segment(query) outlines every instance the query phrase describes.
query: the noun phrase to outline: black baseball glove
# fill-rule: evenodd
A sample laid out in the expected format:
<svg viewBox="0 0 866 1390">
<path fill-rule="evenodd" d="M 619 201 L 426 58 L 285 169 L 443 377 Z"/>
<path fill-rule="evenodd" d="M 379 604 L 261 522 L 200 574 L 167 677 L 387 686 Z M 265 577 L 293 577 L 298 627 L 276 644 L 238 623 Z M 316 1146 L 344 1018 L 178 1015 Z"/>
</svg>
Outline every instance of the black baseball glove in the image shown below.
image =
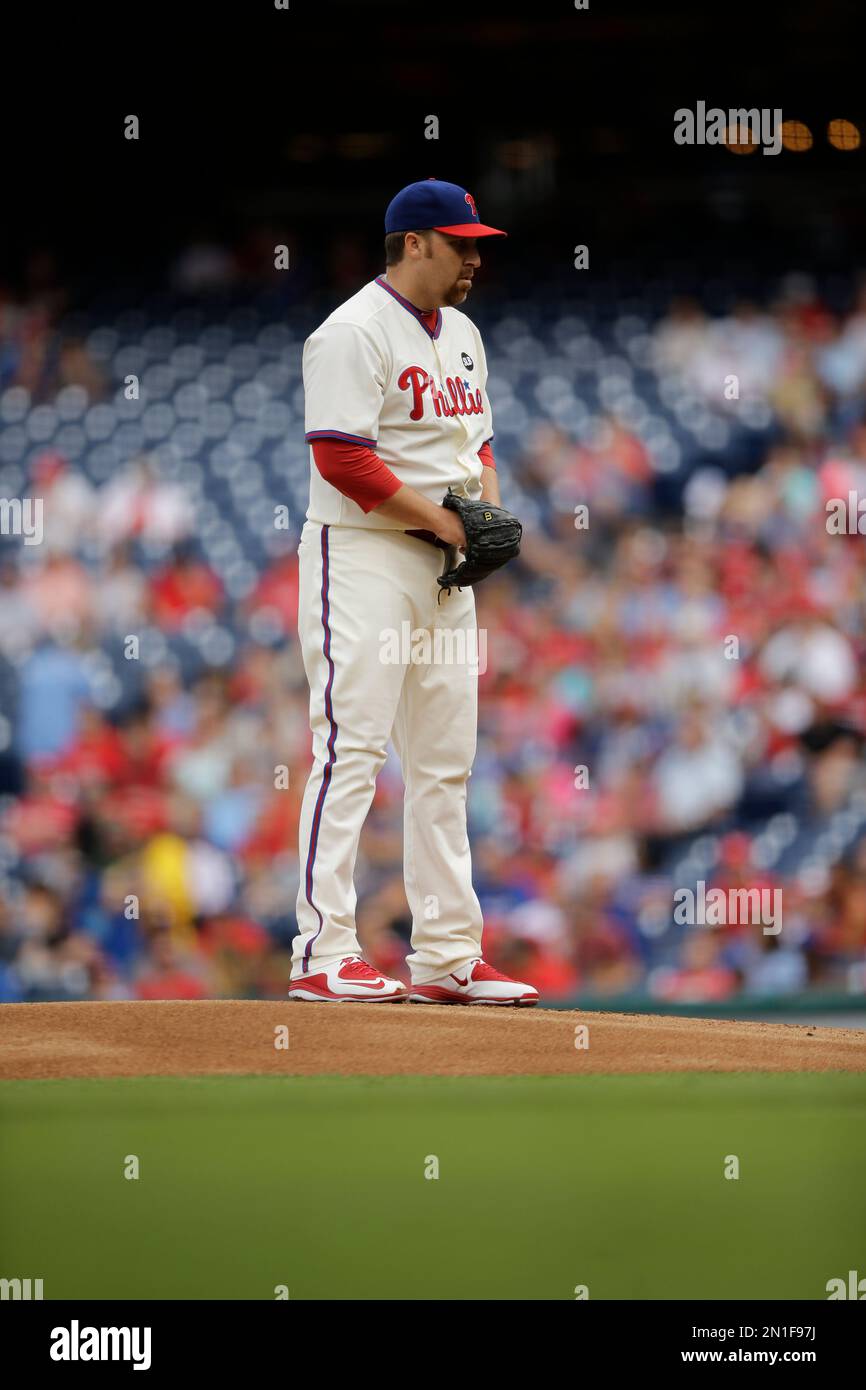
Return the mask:
<svg viewBox="0 0 866 1390">
<path fill-rule="evenodd" d="M 455 493 L 449 488 L 441 504 L 458 513 L 462 521 L 466 536 L 465 555 L 461 562 L 438 577 L 438 584 L 449 593 L 452 587 L 460 588 L 473 586 L 519 554 L 522 526 L 519 520 L 507 510 L 480 500 L 472 500 Z"/>
</svg>

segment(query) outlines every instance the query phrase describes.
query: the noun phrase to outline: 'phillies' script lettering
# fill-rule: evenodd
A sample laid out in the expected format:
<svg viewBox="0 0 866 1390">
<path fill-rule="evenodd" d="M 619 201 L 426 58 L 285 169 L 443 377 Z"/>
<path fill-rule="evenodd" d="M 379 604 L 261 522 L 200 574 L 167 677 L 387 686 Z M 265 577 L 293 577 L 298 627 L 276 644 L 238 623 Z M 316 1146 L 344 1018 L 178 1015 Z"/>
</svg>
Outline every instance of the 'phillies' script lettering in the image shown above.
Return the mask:
<svg viewBox="0 0 866 1390">
<path fill-rule="evenodd" d="M 429 390 L 436 416 L 470 415 L 483 413 L 482 391 L 479 387 L 473 395 L 469 383 L 458 378 L 445 377 L 445 392 L 423 368 L 414 365 L 408 367 L 400 374 L 397 384 L 400 390 L 412 389 L 413 403 L 409 418 L 415 421 L 422 417 L 424 410 L 424 392 Z"/>
</svg>

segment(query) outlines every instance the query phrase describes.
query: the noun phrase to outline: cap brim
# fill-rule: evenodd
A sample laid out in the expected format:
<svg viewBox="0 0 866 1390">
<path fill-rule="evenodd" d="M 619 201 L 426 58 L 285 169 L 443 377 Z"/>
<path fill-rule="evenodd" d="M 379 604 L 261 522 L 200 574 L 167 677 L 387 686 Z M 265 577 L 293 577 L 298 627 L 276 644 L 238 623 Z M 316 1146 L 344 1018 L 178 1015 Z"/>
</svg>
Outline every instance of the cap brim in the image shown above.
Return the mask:
<svg viewBox="0 0 866 1390">
<path fill-rule="evenodd" d="M 507 236 L 507 232 L 479 223 L 468 223 L 449 226 L 437 226 L 432 229 L 439 232 L 455 236 L 466 237 Z"/>
</svg>

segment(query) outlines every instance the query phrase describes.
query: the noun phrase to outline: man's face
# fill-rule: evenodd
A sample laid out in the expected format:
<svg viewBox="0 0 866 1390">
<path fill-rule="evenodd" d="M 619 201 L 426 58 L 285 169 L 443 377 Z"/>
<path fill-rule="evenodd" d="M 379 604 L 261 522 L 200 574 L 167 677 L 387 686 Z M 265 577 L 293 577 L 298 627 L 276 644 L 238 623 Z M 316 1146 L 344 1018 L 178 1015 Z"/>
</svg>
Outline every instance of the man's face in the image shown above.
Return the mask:
<svg viewBox="0 0 866 1390">
<path fill-rule="evenodd" d="M 472 287 L 472 278 L 481 261 L 476 238 L 463 238 L 432 231 L 423 240 L 425 259 L 419 263 L 424 269 L 425 286 L 431 295 L 436 306 L 455 306 L 465 301 Z"/>
</svg>

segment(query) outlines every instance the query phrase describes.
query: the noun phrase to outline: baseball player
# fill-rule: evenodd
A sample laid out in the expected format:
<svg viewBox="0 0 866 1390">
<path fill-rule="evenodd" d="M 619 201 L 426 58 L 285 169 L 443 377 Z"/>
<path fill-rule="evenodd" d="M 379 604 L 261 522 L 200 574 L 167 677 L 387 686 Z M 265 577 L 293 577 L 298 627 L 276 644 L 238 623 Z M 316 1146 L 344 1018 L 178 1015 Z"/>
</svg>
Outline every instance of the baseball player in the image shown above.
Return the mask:
<svg viewBox="0 0 866 1390">
<path fill-rule="evenodd" d="M 457 307 L 467 299 L 479 261 L 478 239 L 506 234 L 481 223 L 472 195 L 453 184 L 429 178 L 400 190 L 386 210 L 386 270 L 334 311 L 305 343 L 303 357 L 307 437 L 311 454 L 310 502 L 299 546 L 299 633 L 309 687 L 314 762 L 304 796 L 299 827 L 300 882 L 289 996 L 301 1000 L 530 1005 L 539 999 L 534 988 L 500 974 L 482 959 L 482 914 L 472 883 L 466 816 L 467 783 L 476 749 L 478 659 L 473 585 L 518 553 L 521 526 L 500 504 L 484 348 L 477 327 Z M 390 738 L 399 757 L 404 779 L 404 880 L 412 917 L 411 988 L 381 974 L 362 958 L 356 934 L 354 874 L 360 836 Z"/>
</svg>

